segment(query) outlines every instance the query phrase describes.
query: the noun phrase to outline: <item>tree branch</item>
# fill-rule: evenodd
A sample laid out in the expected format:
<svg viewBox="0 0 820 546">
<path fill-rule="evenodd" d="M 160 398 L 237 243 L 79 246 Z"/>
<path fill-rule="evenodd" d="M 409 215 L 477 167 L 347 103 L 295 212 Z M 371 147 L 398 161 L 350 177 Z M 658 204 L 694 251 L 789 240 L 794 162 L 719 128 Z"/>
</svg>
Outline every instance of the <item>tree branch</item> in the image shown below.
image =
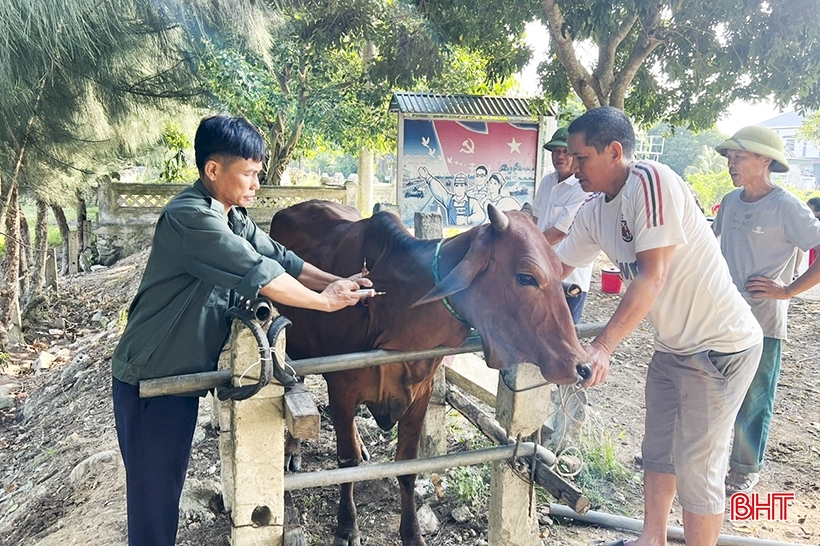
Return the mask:
<svg viewBox="0 0 820 546">
<path fill-rule="evenodd" d="M 572 38 L 569 34 L 564 17 L 556 0 L 541 0 L 544 10 L 548 25 L 552 46 L 559 60 L 567 72 L 571 85 L 586 107 L 589 109 L 601 106 L 600 98 L 590 84 L 592 78 L 589 72 L 580 62 L 575 52 Z"/>
<path fill-rule="evenodd" d="M 635 24 L 638 20 L 638 14 L 634 13 L 630 18 L 628 22 L 620 26 L 618 31 L 609 35 L 605 43 L 599 45 L 599 50 L 598 63 L 593 73 L 597 83 L 599 96 L 609 98 L 615 78 L 614 70 L 616 53 L 619 46 L 632 30 Z"/>
<path fill-rule="evenodd" d="M 640 67 L 655 49 L 665 41 L 656 35 L 661 16 L 660 7 L 656 5 L 645 19 L 641 21 L 642 27 L 641 33 L 626 62 L 616 76 L 610 97 L 610 105 L 622 109 L 624 108 L 625 95 Z"/>
</svg>

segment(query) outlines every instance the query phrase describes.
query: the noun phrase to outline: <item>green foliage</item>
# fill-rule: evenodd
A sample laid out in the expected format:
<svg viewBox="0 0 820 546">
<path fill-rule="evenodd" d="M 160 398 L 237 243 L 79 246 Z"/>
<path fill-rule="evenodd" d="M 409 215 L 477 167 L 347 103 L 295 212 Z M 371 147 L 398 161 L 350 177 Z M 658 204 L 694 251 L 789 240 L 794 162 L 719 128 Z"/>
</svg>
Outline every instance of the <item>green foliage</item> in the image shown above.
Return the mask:
<svg viewBox="0 0 820 546">
<path fill-rule="evenodd" d="M 483 0 L 478 8 L 475 0 L 415 0 L 414 2 L 420 12 L 438 36 L 440 43 L 465 48 L 474 52 L 484 60 L 484 71 L 489 81 L 502 81 L 519 71 L 529 59 L 531 54 L 523 39 L 526 23 L 533 19 L 540 10 L 540 3 L 534 0 Z"/>
<path fill-rule="evenodd" d="M 820 197 L 820 190 L 803 190 L 784 186 L 784 190 L 785 189 L 797 197 L 801 201 L 805 203 L 812 197 Z"/>
<path fill-rule="evenodd" d="M 820 106 L 820 27 L 816 17 L 818 5 L 816 0 L 768 0 L 764 2 L 755 2 L 755 9 L 737 11 L 741 16 L 732 18 L 725 28 L 728 43 L 745 46 L 734 51 L 743 62 L 742 71 L 736 74 L 740 88 L 737 93 L 744 98 L 754 100 L 773 99 L 781 108 L 793 103 L 798 110 L 817 110 Z"/>
<path fill-rule="evenodd" d="M 816 0 L 774 0 L 767 2 L 746 2 L 741 6 L 734 0 L 626 0 L 615 5 L 607 0 L 544 0 L 543 21 L 551 27 L 550 50 L 547 59 L 540 67 L 542 86 L 549 99 L 564 102 L 572 89 L 582 97 L 587 108 L 604 105 L 624 108 L 640 126 L 647 127 L 660 120 L 673 125 L 701 129 L 713 126 L 719 114 L 737 99 L 759 100 L 769 98 L 783 105 L 793 102 L 804 108 L 817 108 L 820 104 L 820 27 L 813 18 L 804 15 L 816 11 Z M 598 56 L 585 53 L 594 48 Z"/>
<path fill-rule="evenodd" d="M 820 147 L 820 110 L 818 110 L 806 117 L 804 122 L 797 133 L 797 137 L 813 143 L 816 146 Z"/>
<path fill-rule="evenodd" d="M 522 40 L 525 21 L 511 18 L 509 2 L 494 0 L 479 10 L 464 0 L 412 4 L 390 1 L 342 0 L 334 2 L 277 1 L 277 17 L 271 17 L 271 47 L 263 52 L 251 50 L 232 37 L 204 39 L 198 68 L 207 89 L 209 107 L 247 116 L 266 136 L 271 157 L 266 174 L 274 182 L 291 157 L 309 157 L 317 152 L 328 151 L 355 156 L 363 146 L 380 153 L 393 146 L 397 117 L 386 110 L 394 88 L 454 93 L 502 94 L 511 88 L 510 76 L 524 66 L 530 55 Z M 531 11 L 537 3 L 517 1 Z"/>
<path fill-rule="evenodd" d="M 448 470 L 447 474 L 455 488 L 457 496 L 463 503 L 475 506 L 479 506 L 486 503 L 489 495 L 490 475 L 490 464 L 486 463 L 481 465 L 457 467 Z"/>
<path fill-rule="evenodd" d="M 162 134 L 162 138 L 165 148 L 163 155 L 163 167 L 159 177 L 159 182 L 164 183 L 182 183 L 187 182 L 196 177 L 196 169 L 192 166 L 188 160 L 187 151 L 192 148 L 192 144 L 185 133 L 181 130 L 178 124 L 174 122 L 167 122 Z"/>
<path fill-rule="evenodd" d="M 490 95 L 504 95 L 508 93 L 515 82 L 512 78 L 496 81 L 489 79 L 487 65 L 488 60 L 479 53 L 462 46 L 453 46 L 447 59 L 448 61 L 437 77 L 418 81 L 413 88 L 419 91 L 427 91 L 432 89 L 439 93 Z"/>
<path fill-rule="evenodd" d="M 713 128 L 708 130 L 696 133 L 685 127 L 672 127 L 666 124 L 657 124 L 648 131 L 648 135 L 662 135 L 664 139 L 664 149 L 660 161 L 668 165 L 682 177 L 685 173 L 687 168 L 695 164 L 698 158 L 704 154 L 704 148 L 713 150 L 715 146 L 724 140 L 724 136 L 717 130 Z M 714 156 L 720 157 L 715 151 Z"/>
<path fill-rule="evenodd" d="M 697 194 L 707 213 L 712 206 L 720 203 L 724 196 L 734 189 L 733 183 L 728 171 L 729 170 L 725 168 L 718 172 L 714 171 L 702 171 L 690 172 L 686 174 L 686 181 L 690 184 Z"/>
</svg>

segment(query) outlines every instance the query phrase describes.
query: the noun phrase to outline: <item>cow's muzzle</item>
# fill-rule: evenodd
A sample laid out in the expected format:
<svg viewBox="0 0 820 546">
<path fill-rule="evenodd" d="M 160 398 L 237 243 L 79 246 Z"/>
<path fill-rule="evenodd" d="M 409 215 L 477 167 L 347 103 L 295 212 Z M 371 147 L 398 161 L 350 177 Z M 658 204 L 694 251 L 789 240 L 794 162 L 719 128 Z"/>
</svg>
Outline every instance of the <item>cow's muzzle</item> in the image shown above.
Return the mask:
<svg viewBox="0 0 820 546">
<path fill-rule="evenodd" d="M 578 375 L 578 384 L 583 383 L 591 377 L 592 373 L 592 369 L 590 364 L 586 363 L 584 364 L 580 364 L 576 366 L 576 370 Z"/>
</svg>

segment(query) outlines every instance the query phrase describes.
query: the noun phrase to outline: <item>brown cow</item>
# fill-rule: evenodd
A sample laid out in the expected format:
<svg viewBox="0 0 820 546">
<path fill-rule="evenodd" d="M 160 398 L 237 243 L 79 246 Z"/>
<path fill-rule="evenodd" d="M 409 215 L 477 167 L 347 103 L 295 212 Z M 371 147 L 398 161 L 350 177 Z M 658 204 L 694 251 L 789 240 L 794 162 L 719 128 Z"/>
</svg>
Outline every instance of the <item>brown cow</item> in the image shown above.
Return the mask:
<svg viewBox="0 0 820 546">
<path fill-rule="evenodd" d="M 289 357 L 297 359 L 378 349 L 409 351 L 443 346 L 458 347 L 464 342 L 472 325 L 481 335 L 486 362 L 491 367 L 504 370 L 523 362 L 536 363 L 547 380 L 565 385 L 585 379 L 590 373 L 587 357 L 578 341 L 562 289 L 560 262 L 529 216 L 519 212 L 503 213 L 491 206 L 488 214 L 492 222 L 440 242 L 413 238 L 394 215 L 381 212 L 364 221 L 354 208 L 329 202 L 312 201 L 278 212 L 271 223 L 271 236 L 314 265 L 345 277 L 360 270 L 365 259 L 375 288 L 387 293 L 332 314 L 285 307 L 280 310 L 294 322 L 286 342 Z M 359 465 L 363 453 L 353 417 L 359 404 L 366 404 L 379 426 L 387 432 L 398 422 L 397 460 L 416 458 L 422 424 L 430 398 L 432 378 L 441 358 L 436 358 L 325 374 L 331 417 L 337 436 L 337 454 L 341 468 Z M 400 532 L 403 546 L 425 546 L 419 530 L 414 501 L 415 475 L 400 476 L 402 514 Z M 334 546 L 360 545 L 352 483 L 342 484 Z M 438 267 L 439 282 L 433 273 Z M 451 305 L 458 317 L 445 306 Z"/>
</svg>

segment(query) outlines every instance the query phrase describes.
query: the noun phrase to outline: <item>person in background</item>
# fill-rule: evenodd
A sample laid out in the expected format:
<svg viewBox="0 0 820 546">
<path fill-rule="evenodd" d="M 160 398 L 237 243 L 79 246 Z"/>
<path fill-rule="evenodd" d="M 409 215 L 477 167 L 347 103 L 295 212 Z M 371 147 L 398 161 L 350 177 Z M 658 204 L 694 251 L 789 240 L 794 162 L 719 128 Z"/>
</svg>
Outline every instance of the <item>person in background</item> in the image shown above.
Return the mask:
<svg viewBox="0 0 820 546">
<path fill-rule="evenodd" d="M 553 134 L 551 140 L 544 145 L 545 149 L 551 152 L 551 160 L 555 171 L 546 175 L 540 183 L 533 201 L 533 215 L 538 227 L 544 234 L 548 242 L 555 248 L 566 236 L 578 211 L 589 196 L 582 188 L 572 170 L 572 157 L 567 150 L 567 127 L 561 127 Z M 575 324 L 580 323 L 584 305 L 590 285 L 592 273 L 592 265 L 582 268 L 577 268 L 564 280 L 565 284 L 575 284 L 581 289 L 581 293 L 574 296 L 567 294 L 566 298 Z"/>
<path fill-rule="evenodd" d="M 453 192 L 449 191 L 439 179 L 430 174 L 425 165 L 418 168 L 418 174 L 427 184 L 433 196 L 444 209 L 446 213 L 443 219 L 444 225 L 457 225 L 461 226 L 482 224 L 486 217 L 481 204 L 476 198 L 467 195 L 468 178 L 466 173 L 459 172 L 454 175 L 452 184 Z"/>
<path fill-rule="evenodd" d="M 127 524 L 129 546 L 173 546 L 176 538 L 180 497 L 186 474 L 198 411 L 198 395 L 139 398 L 140 380 L 216 370 L 220 352 L 228 338 L 231 322 L 226 313 L 240 298 L 253 299 L 260 295 L 282 304 L 330 312 L 354 305 L 360 300 L 354 290 L 373 283 L 357 274 L 345 279 L 316 268 L 273 240 L 248 217 L 246 210 L 260 184 L 258 178 L 265 155 L 265 143 L 259 132 L 243 118 L 220 115 L 202 119 L 195 136 L 195 154 L 200 179 L 170 200 L 157 221 L 152 249 L 137 293 L 129 309 L 128 323 L 112 358 L 113 404 L 116 430 L 126 472 Z"/>
<path fill-rule="evenodd" d="M 772 417 L 777 384 L 780 373 L 782 342 L 787 336 L 787 314 L 789 299 L 820 282 L 820 264 L 813 264 L 801 275 L 794 279 L 797 249 L 820 249 L 820 223 L 808 206 L 773 182 L 771 174 L 789 171 L 781 138 L 773 131 L 765 127 L 749 126 L 739 130 L 730 138 L 717 146 L 716 150 L 728 159 L 728 169 L 736 189 L 725 196 L 713 224 L 713 231 L 720 239 L 720 248 L 727 262 L 735 285 L 750 306 L 764 333 L 763 350 L 757 371 L 735 421 L 733 445 L 725 484 L 728 493 L 750 491 L 757 483 L 764 464 L 764 455 Z"/>
<path fill-rule="evenodd" d="M 487 186 L 489 191 L 489 195 L 482 205 L 485 212 L 487 211 L 487 205 L 492 204 L 501 211 L 516 210 L 521 210 L 521 204 L 512 196 L 502 194 L 502 189 L 506 184 L 506 180 L 501 172 L 494 172 L 488 177 Z"/>
<path fill-rule="evenodd" d="M 484 202 L 488 199 L 490 191 L 487 185 L 487 181 L 489 172 L 487 166 L 479 163 L 474 170 L 474 185 L 468 189 L 467 194 L 468 196 L 476 199 L 484 209 Z"/>
<path fill-rule="evenodd" d="M 592 374 L 585 384 L 589 388 L 606 380 L 610 367 L 610 356 L 620 342 L 646 318 L 656 331 L 655 348 L 647 373 L 645 389 L 646 409 L 645 434 L 642 446 L 645 505 L 644 527 L 638 540 L 628 542 L 632 546 L 665 545 L 669 513 L 676 493 L 682 507 L 686 546 L 715 546 L 719 535 L 725 510 L 724 478 L 732 424 L 755 371 L 761 352 L 762 332 L 749 307 L 736 290 L 716 240 L 684 181 L 667 166 L 657 162 L 634 159 L 635 135 L 629 119 L 619 109 L 604 107 L 590 110 L 569 124 L 568 149 L 573 158 L 573 171 L 584 191 L 597 193 L 581 207 L 566 238 L 556 250 L 567 277 L 574 267 L 587 267 L 602 249 L 619 268 L 627 285 L 621 301 L 602 331 L 585 347 L 592 363 Z M 626 545 L 623 539 L 612 544 Z"/>
</svg>

